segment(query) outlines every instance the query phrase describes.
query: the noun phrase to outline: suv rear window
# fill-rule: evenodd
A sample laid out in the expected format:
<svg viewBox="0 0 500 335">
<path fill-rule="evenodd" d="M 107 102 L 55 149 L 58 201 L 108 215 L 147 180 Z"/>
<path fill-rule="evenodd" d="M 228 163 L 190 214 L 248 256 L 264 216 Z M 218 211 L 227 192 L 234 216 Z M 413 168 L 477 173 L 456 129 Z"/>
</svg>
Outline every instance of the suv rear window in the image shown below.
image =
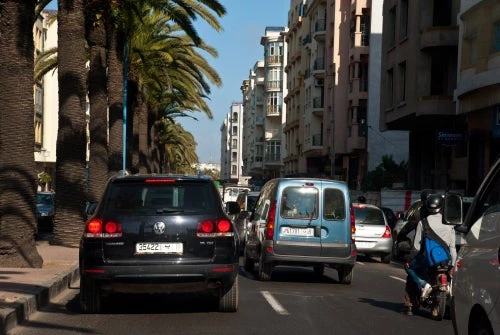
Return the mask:
<svg viewBox="0 0 500 335">
<path fill-rule="evenodd" d="M 105 211 L 107 213 L 127 213 L 127 215 L 154 215 L 160 213 L 168 214 L 169 212 L 174 213 L 182 212 L 186 214 L 216 214 L 216 204 L 211 183 L 194 183 L 184 182 L 162 183 L 151 183 L 153 184 L 133 182 L 135 183 L 113 183 L 110 188 Z"/>
</svg>

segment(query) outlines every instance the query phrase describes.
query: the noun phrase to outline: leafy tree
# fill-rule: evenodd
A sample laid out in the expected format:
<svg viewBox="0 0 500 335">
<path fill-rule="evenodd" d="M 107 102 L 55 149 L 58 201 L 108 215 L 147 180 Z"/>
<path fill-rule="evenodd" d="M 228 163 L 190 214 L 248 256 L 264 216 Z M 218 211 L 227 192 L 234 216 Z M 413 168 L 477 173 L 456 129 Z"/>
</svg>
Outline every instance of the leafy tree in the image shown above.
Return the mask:
<svg viewBox="0 0 500 335">
<path fill-rule="evenodd" d="M 395 162 L 392 155 L 383 155 L 382 158 L 382 162 L 377 166 L 375 170 L 368 172 L 363 182 L 363 190 L 373 190 L 377 191 L 385 187 L 391 188 L 394 183 L 401 182 L 406 185 L 407 180 L 408 166 L 407 162 L 403 161 L 398 164 Z"/>
</svg>

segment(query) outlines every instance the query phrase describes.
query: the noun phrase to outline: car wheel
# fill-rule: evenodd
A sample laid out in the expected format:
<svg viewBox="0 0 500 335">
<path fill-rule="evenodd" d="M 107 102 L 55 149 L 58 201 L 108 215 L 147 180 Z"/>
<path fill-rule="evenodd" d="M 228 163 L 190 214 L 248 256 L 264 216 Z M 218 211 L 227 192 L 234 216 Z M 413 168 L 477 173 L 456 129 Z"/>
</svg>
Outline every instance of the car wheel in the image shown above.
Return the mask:
<svg viewBox="0 0 500 335">
<path fill-rule="evenodd" d="M 219 300 L 219 304 L 218 308 L 220 312 L 236 312 L 238 308 L 239 298 L 239 292 L 238 277 L 237 275 L 233 284 L 230 288 L 222 288 L 220 293 Z"/>
<path fill-rule="evenodd" d="M 469 327 L 469 334 L 472 335 L 494 335 L 494 334 L 489 321 L 487 317 L 481 314 L 478 318 L 477 315 L 471 322 L 470 326 Z"/>
<path fill-rule="evenodd" d="M 246 256 L 246 253 L 244 256 L 244 269 L 245 271 L 250 273 L 251 272 L 254 270 L 254 260 L 251 259 Z"/>
<path fill-rule="evenodd" d="M 353 267 L 351 266 L 344 266 L 346 265 L 339 267 L 338 272 L 339 282 L 342 284 L 351 284 L 353 276 Z"/>
<path fill-rule="evenodd" d="M 316 275 L 318 276 L 322 276 L 324 273 L 325 268 L 324 265 L 315 265 L 314 267 L 313 265 L 313 270 Z"/>
<path fill-rule="evenodd" d="M 386 264 L 390 263 L 392 259 L 392 253 L 389 253 L 381 256 L 381 261 Z"/>
<path fill-rule="evenodd" d="M 261 256 L 259 260 L 258 269 L 258 276 L 259 280 L 264 281 L 268 281 L 271 279 L 272 265 L 271 263 L 266 263 L 263 261 L 263 257 L 261 253 Z"/>
<path fill-rule="evenodd" d="M 100 290 L 98 284 L 95 280 L 87 278 L 83 275 L 80 280 L 80 306 L 83 313 L 101 313 L 101 301 Z"/>
</svg>

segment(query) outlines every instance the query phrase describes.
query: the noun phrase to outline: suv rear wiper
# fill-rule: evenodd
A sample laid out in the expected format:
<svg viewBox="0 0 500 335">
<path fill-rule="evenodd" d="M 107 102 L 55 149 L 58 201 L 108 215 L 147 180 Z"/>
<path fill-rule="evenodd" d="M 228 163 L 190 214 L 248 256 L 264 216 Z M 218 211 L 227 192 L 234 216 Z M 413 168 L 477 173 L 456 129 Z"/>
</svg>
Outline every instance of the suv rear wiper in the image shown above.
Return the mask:
<svg viewBox="0 0 500 335">
<path fill-rule="evenodd" d="M 160 208 L 156 209 L 156 211 L 157 214 L 168 213 L 181 213 L 185 211 L 182 209 L 173 209 L 163 208 Z"/>
</svg>

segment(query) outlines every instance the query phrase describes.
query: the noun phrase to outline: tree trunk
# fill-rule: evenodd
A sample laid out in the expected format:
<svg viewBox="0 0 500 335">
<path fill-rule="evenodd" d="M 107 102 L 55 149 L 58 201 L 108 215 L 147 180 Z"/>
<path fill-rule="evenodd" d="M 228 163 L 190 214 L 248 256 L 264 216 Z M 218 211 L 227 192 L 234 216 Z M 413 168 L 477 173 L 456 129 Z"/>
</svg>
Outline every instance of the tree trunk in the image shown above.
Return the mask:
<svg viewBox="0 0 500 335">
<path fill-rule="evenodd" d="M 87 41 L 90 48 L 89 94 L 90 111 L 89 128 L 90 135 L 88 173 L 89 178 L 88 183 L 88 200 L 94 202 L 100 199 L 104 191 L 108 177 L 108 164 L 107 135 L 108 131 L 107 90 L 107 73 L 106 68 L 107 64 L 106 37 L 104 8 L 86 7 L 86 19 Z"/>
<path fill-rule="evenodd" d="M 2 53 L 0 60 L 0 128 L 0 267 L 42 267 L 43 261 L 37 251 L 34 237 L 37 227 L 35 200 L 37 177 L 33 153 L 34 147 L 34 111 L 33 78 L 34 50 L 33 33 L 35 1 L 3 0 L 0 6 L 0 49 Z"/>
<path fill-rule="evenodd" d="M 117 172 L 122 169 L 123 137 L 123 92 L 124 88 L 123 67 L 123 34 L 117 29 L 111 19 L 107 21 L 108 46 L 109 46 L 107 58 L 108 64 L 108 81 L 107 85 L 108 91 L 109 117 L 109 139 L 108 150 L 109 176 L 116 175 Z"/>
<path fill-rule="evenodd" d="M 86 99 L 87 95 L 86 78 L 85 34 L 83 6 L 83 0 L 58 0 L 58 40 L 62 42 L 58 47 L 59 110 L 59 124 L 57 142 L 56 182 L 56 202 L 57 214 L 55 218 L 53 244 L 69 246 L 78 246 L 84 224 L 84 218 L 83 214 L 86 197 Z"/>
</svg>

